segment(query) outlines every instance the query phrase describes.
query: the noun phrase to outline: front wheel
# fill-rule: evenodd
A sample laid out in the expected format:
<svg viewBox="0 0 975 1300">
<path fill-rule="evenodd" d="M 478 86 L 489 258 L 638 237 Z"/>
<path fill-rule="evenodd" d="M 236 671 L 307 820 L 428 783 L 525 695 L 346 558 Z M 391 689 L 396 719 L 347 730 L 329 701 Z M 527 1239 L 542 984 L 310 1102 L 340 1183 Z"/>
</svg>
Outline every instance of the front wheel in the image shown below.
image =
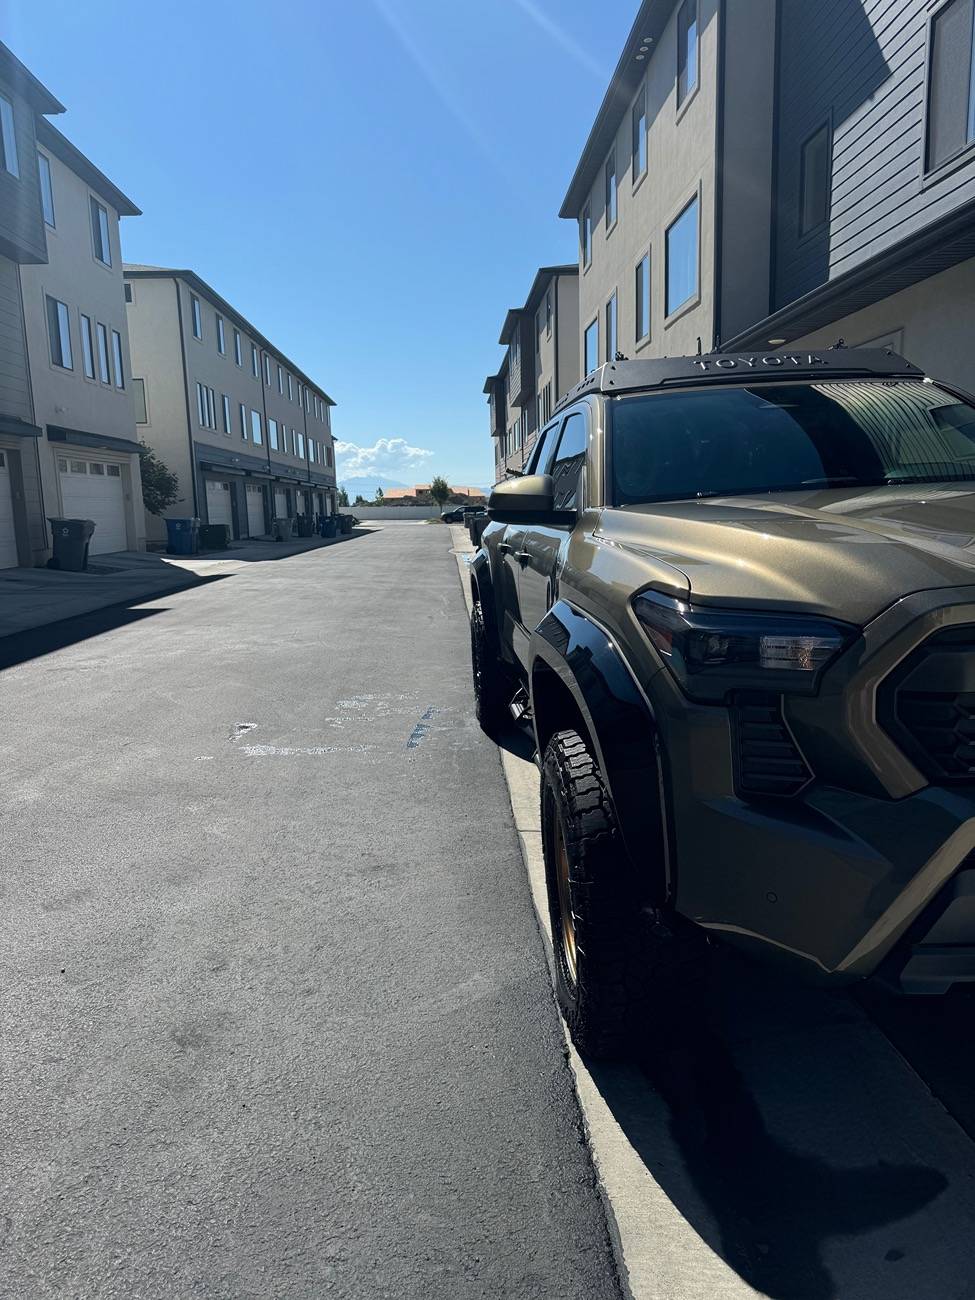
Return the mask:
<svg viewBox="0 0 975 1300">
<path fill-rule="evenodd" d="M 701 934 L 668 911 L 649 905 L 647 891 L 623 844 L 603 776 L 585 740 L 574 729 L 555 733 L 545 749 L 542 774 L 541 813 L 543 846 L 559 1003 L 575 1045 L 583 1054 L 596 1058 L 624 1058 L 634 1054 L 648 1035 L 673 1027 L 677 1018 L 693 1012 L 689 994 L 699 992 L 708 949 Z"/>
</svg>

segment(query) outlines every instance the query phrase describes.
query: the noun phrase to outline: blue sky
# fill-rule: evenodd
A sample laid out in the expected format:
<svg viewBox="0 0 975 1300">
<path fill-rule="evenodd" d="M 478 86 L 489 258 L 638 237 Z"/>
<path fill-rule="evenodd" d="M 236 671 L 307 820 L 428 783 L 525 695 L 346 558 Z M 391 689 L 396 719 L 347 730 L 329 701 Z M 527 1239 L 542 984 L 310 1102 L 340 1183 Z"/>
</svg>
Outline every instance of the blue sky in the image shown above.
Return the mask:
<svg viewBox="0 0 975 1300">
<path fill-rule="evenodd" d="M 340 459 L 340 473 L 380 474 L 409 483 L 442 473 L 455 483 L 490 484 L 493 462 L 482 384 L 501 358 L 496 339 L 506 308 L 523 302 L 537 265 L 575 259 L 575 229 L 557 217 L 558 208 L 638 5 L 634 0 L 326 0 L 320 3 L 186 0 L 49 0 L 39 24 L 35 0 L 0 0 L 4 41 L 69 109 L 56 124 L 145 211 L 122 225 L 126 260 L 193 267 L 321 383 L 335 400 L 334 434 L 355 449 Z"/>
</svg>

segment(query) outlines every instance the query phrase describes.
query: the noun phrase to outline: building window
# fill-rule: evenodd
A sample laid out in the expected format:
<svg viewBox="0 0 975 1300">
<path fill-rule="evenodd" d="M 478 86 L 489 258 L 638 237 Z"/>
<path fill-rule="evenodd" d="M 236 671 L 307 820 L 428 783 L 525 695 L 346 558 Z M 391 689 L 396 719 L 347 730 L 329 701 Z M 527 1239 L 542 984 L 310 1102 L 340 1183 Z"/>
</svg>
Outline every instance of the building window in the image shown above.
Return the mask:
<svg viewBox="0 0 975 1300">
<path fill-rule="evenodd" d="M 55 227 L 55 215 L 51 166 L 49 158 L 38 150 L 38 164 L 43 216 L 46 224 L 51 228 Z"/>
<path fill-rule="evenodd" d="M 804 235 L 822 225 L 828 217 L 830 164 L 829 153 L 829 123 L 822 125 L 802 146 L 800 167 L 799 224 L 799 234 Z"/>
<path fill-rule="evenodd" d="M 107 210 L 95 199 L 91 196 L 90 203 L 93 245 L 95 256 L 103 265 L 111 267 L 112 263 L 109 224 Z"/>
<path fill-rule="evenodd" d="M 635 277 L 635 339 L 638 344 L 650 336 L 650 257 L 648 252 L 636 266 Z"/>
<path fill-rule="evenodd" d="M 247 416 L 246 404 L 240 403 L 238 409 L 240 430 L 242 439 L 246 441 L 248 439 Z"/>
<path fill-rule="evenodd" d="M 634 183 L 644 174 L 647 168 L 648 154 L 646 88 L 645 84 L 641 88 L 632 109 L 631 118 L 632 142 L 632 178 Z"/>
<path fill-rule="evenodd" d="M 251 430 L 252 440 L 254 444 L 259 445 L 263 444 L 263 435 L 262 418 L 259 412 L 251 409 Z"/>
<path fill-rule="evenodd" d="M 197 391 L 199 423 L 203 427 L 216 430 L 215 400 L 215 394 L 213 389 L 198 382 L 196 385 Z"/>
<path fill-rule="evenodd" d="M 316 444 L 314 438 L 308 437 L 308 449 L 309 461 L 314 464 L 316 461 Z"/>
<path fill-rule="evenodd" d="M 278 439 L 278 425 L 275 419 L 268 417 L 267 423 L 268 429 L 268 437 L 270 446 L 272 450 L 277 451 L 279 446 Z"/>
<path fill-rule="evenodd" d="M 618 299 L 615 291 L 606 305 L 605 312 L 606 326 L 605 330 L 606 362 L 613 362 L 616 358 L 617 342 Z"/>
<path fill-rule="evenodd" d="M 553 318 L 553 302 L 551 289 L 549 289 L 546 295 L 546 333 L 549 338 L 552 334 Z"/>
<path fill-rule="evenodd" d="M 283 395 L 284 390 L 283 377 L 283 369 L 279 364 L 277 367 L 277 388 L 280 395 Z"/>
<path fill-rule="evenodd" d="M 148 425 L 146 392 L 144 379 L 132 377 L 131 382 L 135 408 L 135 421 L 137 425 Z"/>
<path fill-rule="evenodd" d="M 191 309 L 192 329 L 193 335 L 197 340 L 202 340 L 203 336 L 201 307 L 199 299 L 195 295 L 191 295 Z"/>
<path fill-rule="evenodd" d="M 281 431 L 282 451 L 286 454 L 292 454 L 290 449 L 289 442 L 288 428 L 285 424 L 281 424 Z"/>
<path fill-rule="evenodd" d="M 218 352 L 222 355 L 226 354 L 225 333 L 225 326 L 222 316 L 216 315 L 216 331 Z"/>
<path fill-rule="evenodd" d="M 108 385 L 110 381 L 108 338 L 107 327 L 97 322 L 96 327 L 98 358 L 98 368 L 100 381 Z"/>
<path fill-rule="evenodd" d="M 698 78 L 698 29 L 697 0 L 684 0 L 678 15 L 678 63 L 677 102 L 679 108 L 696 87 Z"/>
<path fill-rule="evenodd" d="M 287 383 L 288 401 L 294 401 L 293 382 L 292 375 L 288 372 L 287 379 Z"/>
<path fill-rule="evenodd" d="M 580 243 L 583 268 L 587 268 L 591 264 L 592 254 L 592 230 L 591 203 L 587 203 L 580 218 Z"/>
<path fill-rule="evenodd" d="M 310 391 L 306 386 L 304 393 L 304 407 L 306 414 L 310 413 L 311 408 L 310 399 Z"/>
<path fill-rule="evenodd" d="M 242 356 L 241 337 L 239 331 L 235 328 L 233 332 L 234 350 L 234 354 L 235 362 L 238 367 L 242 367 Z"/>
<path fill-rule="evenodd" d="M 90 379 L 95 379 L 94 352 L 94 344 L 91 319 L 85 315 L 81 315 L 81 334 L 83 354 L 83 366 L 85 376 Z"/>
<path fill-rule="evenodd" d="M 303 459 L 305 454 L 304 439 L 304 435 L 294 428 L 292 431 L 295 451 L 295 455 Z"/>
<path fill-rule="evenodd" d="M 131 282 L 125 281 L 124 284 L 124 299 L 127 304 L 131 304 L 133 301 L 133 287 Z"/>
<path fill-rule="evenodd" d="M 113 358 L 115 374 L 115 383 L 116 389 L 125 389 L 122 342 L 120 333 L 112 329 L 112 342 Z"/>
<path fill-rule="evenodd" d="M 929 75 L 927 165 L 931 170 L 953 157 L 975 139 L 975 59 L 973 35 L 975 16 L 973 0 L 952 0 L 934 15 L 930 42 L 931 58 Z"/>
<path fill-rule="evenodd" d="M 223 433 L 227 435 L 231 435 L 232 429 L 231 404 L 230 397 L 226 394 L 222 394 L 221 399 Z"/>
<path fill-rule="evenodd" d="M 19 168 L 13 107 L 11 102 L 4 96 L 0 94 L 0 163 L 5 171 L 14 176 L 19 178 Z"/>
<path fill-rule="evenodd" d="M 259 363 L 258 350 L 256 346 L 252 343 L 251 348 L 252 375 L 255 379 L 259 377 Z"/>
<path fill-rule="evenodd" d="M 666 232 L 666 314 L 670 316 L 681 307 L 695 298 L 698 292 L 698 271 L 699 249 L 698 213 L 699 201 L 695 196 Z"/>
<path fill-rule="evenodd" d="M 46 297 L 51 362 L 58 367 L 69 370 L 73 369 L 73 363 L 70 336 L 69 313 L 66 304 L 50 296 Z"/>
<path fill-rule="evenodd" d="M 198 422 L 201 427 L 205 427 L 207 422 L 206 417 L 206 404 L 203 385 L 198 380 L 195 385 L 196 390 L 198 413 Z"/>
<path fill-rule="evenodd" d="M 616 150 L 614 146 L 605 164 L 604 174 L 605 184 L 605 197 L 607 233 L 616 223 L 618 216 L 618 188 L 616 158 Z"/>
<path fill-rule="evenodd" d="M 270 359 L 266 351 L 263 355 L 263 359 L 264 381 L 266 386 L 270 387 L 271 381 Z"/>
<path fill-rule="evenodd" d="M 586 376 L 598 367 L 599 343 L 599 324 L 597 318 L 587 327 L 584 337 L 584 369 Z"/>
</svg>

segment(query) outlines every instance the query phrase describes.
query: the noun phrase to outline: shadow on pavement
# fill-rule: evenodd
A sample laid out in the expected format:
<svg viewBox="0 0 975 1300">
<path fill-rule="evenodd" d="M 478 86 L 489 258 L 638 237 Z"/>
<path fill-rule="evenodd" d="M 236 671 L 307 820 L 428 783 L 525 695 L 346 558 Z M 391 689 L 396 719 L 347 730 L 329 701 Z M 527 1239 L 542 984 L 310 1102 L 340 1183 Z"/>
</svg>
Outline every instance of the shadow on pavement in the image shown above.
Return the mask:
<svg viewBox="0 0 975 1300">
<path fill-rule="evenodd" d="M 379 527 L 363 527 L 359 526 L 350 533 L 329 539 L 304 538 L 304 544 L 293 542 L 277 543 L 268 539 L 242 540 L 236 541 L 225 549 L 200 551 L 188 559 L 221 559 L 246 562 L 266 562 L 286 559 L 338 546 L 378 531 Z"/>
<path fill-rule="evenodd" d="M 957 1236 L 958 1204 L 945 1216 L 943 1203 L 923 1214 L 951 1185 L 945 1169 L 973 1167 L 971 1154 L 953 1155 L 953 1134 L 967 1144 L 959 1129 L 927 1127 L 926 1106 L 917 1104 L 923 1088 L 850 996 L 789 985 L 773 971 L 750 966 L 732 954 L 718 953 L 704 1004 L 668 1040 L 647 1043 L 640 1068 L 587 1063 L 598 1088 L 652 1177 L 707 1244 L 753 1289 L 777 1300 L 828 1300 L 832 1297 L 884 1300 L 917 1295 L 965 1297 L 972 1274 L 972 1238 Z M 971 1193 L 962 1191 L 961 1221 L 970 1226 Z"/>
<path fill-rule="evenodd" d="M 145 603 L 163 599 L 170 594 L 196 589 L 200 586 L 221 580 L 220 574 L 201 578 L 192 583 L 183 582 L 168 591 L 145 593 L 122 602 L 30 629 L 13 633 L 0 637 L 0 671 L 4 670 L 164 612 L 164 608 L 144 608 Z"/>
</svg>

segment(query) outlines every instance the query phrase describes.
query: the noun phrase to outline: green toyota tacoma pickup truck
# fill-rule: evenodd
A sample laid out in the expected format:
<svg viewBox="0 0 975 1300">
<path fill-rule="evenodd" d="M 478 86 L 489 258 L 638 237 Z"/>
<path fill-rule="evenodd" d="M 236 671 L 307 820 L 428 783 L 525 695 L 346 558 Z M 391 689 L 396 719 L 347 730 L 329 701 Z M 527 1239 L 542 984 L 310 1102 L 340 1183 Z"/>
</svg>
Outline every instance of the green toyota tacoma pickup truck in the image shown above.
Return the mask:
<svg viewBox="0 0 975 1300">
<path fill-rule="evenodd" d="M 578 1047 L 592 1055 L 626 1054 L 634 1034 L 670 1017 L 704 966 L 707 940 L 719 938 L 834 983 L 877 976 L 907 992 L 938 993 L 975 974 L 975 405 L 892 352 L 841 349 L 608 362 L 569 393 L 539 436 L 523 474 L 494 488 L 481 548 L 471 564 L 473 665 L 478 718 L 491 734 L 515 716 L 531 722 L 542 776 L 542 829 L 560 1003 Z"/>
</svg>

